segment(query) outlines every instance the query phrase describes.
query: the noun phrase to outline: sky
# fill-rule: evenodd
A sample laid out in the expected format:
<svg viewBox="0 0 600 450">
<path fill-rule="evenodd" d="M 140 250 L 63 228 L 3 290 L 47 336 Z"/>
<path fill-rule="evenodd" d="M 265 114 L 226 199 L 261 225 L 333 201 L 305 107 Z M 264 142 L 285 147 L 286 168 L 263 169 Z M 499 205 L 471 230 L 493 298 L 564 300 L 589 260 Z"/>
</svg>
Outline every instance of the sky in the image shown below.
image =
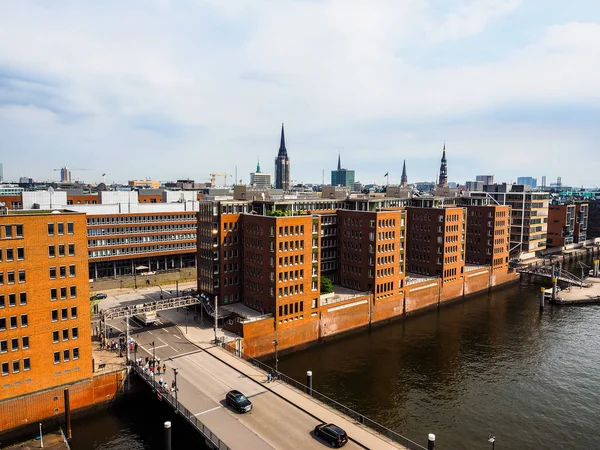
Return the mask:
<svg viewBox="0 0 600 450">
<path fill-rule="evenodd" d="M 0 5 L 0 145 L 5 181 L 25 176 L 40 180 L 58 180 L 60 166 L 88 170 L 74 171 L 72 178 L 87 182 L 117 182 L 149 178 L 163 181 L 190 178 L 203 183 L 213 173 L 228 173 L 247 183 L 259 159 L 262 171 L 273 173 L 283 121 L 293 182 L 314 183 L 328 182 L 340 153 L 343 167 L 356 170 L 356 180 L 366 184 L 399 181 L 405 159 L 409 182 L 435 181 L 444 144 L 447 151 L 449 181 L 463 183 L 480 174 L 494 174 L 497 181 L 514 182 L 520 176 L 547 177 L 548 184 L 560 176 L 564 185 L 600 187 L 600 0 L 305 0 L 1 0 Z"/>
</svg>

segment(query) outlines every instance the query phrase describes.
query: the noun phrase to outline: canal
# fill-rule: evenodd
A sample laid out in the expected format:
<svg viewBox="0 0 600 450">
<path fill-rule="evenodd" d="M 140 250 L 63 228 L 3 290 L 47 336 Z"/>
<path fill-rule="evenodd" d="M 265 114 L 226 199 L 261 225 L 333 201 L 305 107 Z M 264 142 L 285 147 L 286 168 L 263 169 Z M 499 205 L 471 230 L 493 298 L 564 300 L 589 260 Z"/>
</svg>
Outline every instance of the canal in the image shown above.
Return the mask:
<svg viewBox="0 0 600 450">
<path fill-rule="evenodd" d="M 547 307 L 541 312 L 539 306 L 539 284 L 515 284 L 508 287 L 373 329 L 355 334 L 279 358 L 280 371 L 304 382 L 307 369 L 313 371 L 315 389 L 423 445 L 431 432 L 436 434 L 436 449 L 489 449 L 488 434 L 496 435 L 496 449 L 583 448 L 600 448 L 596 431 L 600 406 L 600 307 Z M 73 450 L 124 449 L 162 449 L 162 422 L 172 420 L 180 432 L 173 449 L 200 448 L 201 441 L 187 425 L 178 420 L 147 393 L 136 395 L 104 412 L 75 421 Z"/>
</svg>

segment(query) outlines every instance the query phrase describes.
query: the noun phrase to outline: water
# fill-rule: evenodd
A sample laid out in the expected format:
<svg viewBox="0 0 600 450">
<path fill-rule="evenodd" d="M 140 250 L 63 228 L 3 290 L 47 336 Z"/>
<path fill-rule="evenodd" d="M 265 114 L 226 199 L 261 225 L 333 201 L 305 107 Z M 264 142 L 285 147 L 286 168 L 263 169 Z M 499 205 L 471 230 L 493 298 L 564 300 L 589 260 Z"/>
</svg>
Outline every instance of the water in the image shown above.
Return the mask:
<svg viewBox="0 0 600 450">
<path fill-rule="evenodd" d="M 600 438 L 596 430 L 600 409 L 600 307 L 546 307 L 541 313 L 539 307 L 539 285 L 513 286 L 475 297 L 401 321 L 319 345 L 297 353 L 280 357 L 279 370 L 305 383 L 306 370 L 313 370 L 315 389 L 347 405 L 394 430 L 424 445 L 430 432 L 436 433 L 436 449 L 489 449 L 488 437 L 491 432 L 497 437 L 496 449 L 523 450 L 545 448 L 583 449 L 600 448 Z M 162 423 L 166 420 L 174 420 L 173 414 L 145 392 L 101 414 L 74 421 L 73 450 L 124 449 L 163 449 Z M 175 422 L 174 449 L 195 448 L 202 443 L 196 433 L 184 423 Z"/>
</svg>

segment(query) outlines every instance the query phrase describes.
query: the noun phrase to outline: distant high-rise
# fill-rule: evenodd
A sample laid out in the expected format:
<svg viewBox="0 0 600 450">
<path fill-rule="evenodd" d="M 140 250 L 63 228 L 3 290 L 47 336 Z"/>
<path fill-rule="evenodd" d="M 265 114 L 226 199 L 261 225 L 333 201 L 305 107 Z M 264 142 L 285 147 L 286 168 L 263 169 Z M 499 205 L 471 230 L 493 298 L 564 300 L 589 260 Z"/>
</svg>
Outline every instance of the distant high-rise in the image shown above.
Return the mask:
<svg viewBox="0 0 600 450">
<path fill-rule="evenodd" d="M 260 167 L 260 162 L 257 162 L 256 172 L 250 174 L 250 184 L 257 187 L 262 188 L 271 188 L 271 174 L 261 172 Z"/>
<path fill-rule="evenodd" d="M 476 177 L 476 181 L 484 182 L 482 183 L 485 185 L 490 185 L 494 184 L 494 175 L 477 175 Z"/>
<path fill-rule="evenodd" d="M 338 155 L 338 161 L 337 170 L 331 170 L 331 186 L 344 186 L 348 187 L 352 190 L 354 190 L 355 176 L 355 171 L 353 170 L 343 169 L 341 163 L 341 155 Z"/>
<path fill-rule="evenodd" d="M 441 160 L 440 171 L 438 183 L 438 187 L 448 187 L 447 166 L 445 143 L 443 149 L 443 154 Z"/>
<path fill-rule="evenodd" d="M 536 188 L 537 186 L 537 178 L 529 177 L 518 177 L 517 180 L 517 184 L 522 185 L 527 185 L 531 187 L 532 188 Z"/>
<path fill-rule="evenodd" d="M 405 159 L 403 163 L 403 168 L 401 178 L 401 186 L 406 187 L 408 184 L 408 182 L 406 170 L 406 164 Z"/>
<path fill-rule="evenodd" d="M 280 147 L 277 156 L 275 160 L 275 189 L 281 189 L 285 191 L 289 191 L 291 186 L 290 183 L 290 162 L 287 154 L 287 150 L 285 145 L 284 126 L 282 122 L 281 134 Z"/>
</svg>

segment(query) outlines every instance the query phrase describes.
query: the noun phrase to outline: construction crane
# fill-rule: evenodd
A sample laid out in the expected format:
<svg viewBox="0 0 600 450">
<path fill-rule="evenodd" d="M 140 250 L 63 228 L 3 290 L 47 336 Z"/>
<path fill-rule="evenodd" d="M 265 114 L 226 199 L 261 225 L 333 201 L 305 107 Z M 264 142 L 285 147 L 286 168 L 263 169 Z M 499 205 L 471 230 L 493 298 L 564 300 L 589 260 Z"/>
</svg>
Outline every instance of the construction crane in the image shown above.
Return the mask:
<svg viewBox="0 0 600 450">
<path fill-rule="evenodd" d="M 213 174 L 209 174 L 211 178 L 210 178 L 212 186 L 214 187 L 216 184 L 216 177 L 223 176 L 224 178 L 224 185 L 227 186 L 227 177 L 230 177 L 231 175 L 224 173 L 223 174 L 219 173 L 211 173 Z"/>
<path fill-rule="evenodd" d="M 79 168 L 69 168 L 65 166 L 61 167 L 63 168 L 56 168 L 52 170 L 56 171 L 60 171 L 61 175 L 61 182 L 65 182 L 69 183 L 72 181 L 71 176 L 71 172 L 74 171 L 82 171 L 89 170 L 91 169 Z"/>
</svg>

